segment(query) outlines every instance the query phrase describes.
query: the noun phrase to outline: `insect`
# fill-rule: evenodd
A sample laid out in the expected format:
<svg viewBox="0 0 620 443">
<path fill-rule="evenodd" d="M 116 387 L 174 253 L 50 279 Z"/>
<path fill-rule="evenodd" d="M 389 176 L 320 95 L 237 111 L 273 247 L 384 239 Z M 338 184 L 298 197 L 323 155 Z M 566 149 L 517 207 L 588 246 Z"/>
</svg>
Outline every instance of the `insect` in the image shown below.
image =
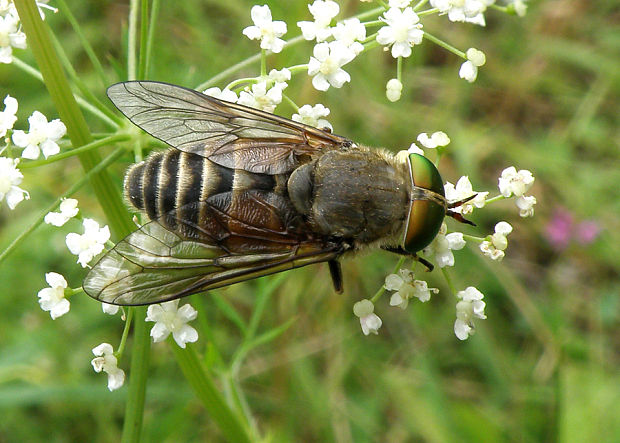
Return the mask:
<svg viewBox="0 0 620 443">
<path fill-rule="evenodd" d="M 402 158 L 385 151 L 359 146 L 347 138 L 262 111 L 223 101 L 183 87 L 151 81 L 133 81 L 115 84 L 108 89 L 108 96 L 118 109 L 144 131 L 172 146 L 169 150 L 154 153 L 127 171 L 124 185 L 125 197 L 134 208 L 146 214 L 150 221 L 119 242 L 99 260 L 86 277 L 82 287 L 88 295 L 103 302 L 120 305 L 141 305 L 161 302 L 255 278 L 320 262 L 327 262 L 335 290 L 342 293 L 343 285 L 339 257 L 372 246 L 411 256 L 428 245 L 437 233 L 446 214 L 466 222 L 450 209 L 465 202 L 446 203 L 441 175 L 429 160 L 417 153 Z"/>
</svg>

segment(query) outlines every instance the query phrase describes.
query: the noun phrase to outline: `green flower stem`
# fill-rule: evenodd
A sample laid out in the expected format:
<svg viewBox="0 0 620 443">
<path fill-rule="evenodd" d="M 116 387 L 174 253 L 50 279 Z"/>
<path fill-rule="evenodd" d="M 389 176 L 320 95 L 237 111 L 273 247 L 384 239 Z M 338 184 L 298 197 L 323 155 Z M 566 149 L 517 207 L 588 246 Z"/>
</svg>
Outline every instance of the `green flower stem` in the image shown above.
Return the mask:
<svg viewBox="0 0 620 443">
<path fill-rule="evenodd" d="M 439 12 L 439 9 L 435 8 L 432 8 L 427 10 L 418 12 L 417 14 L 420 18 L 421 17 L 434 14 Z"/>
<path fill-rule="evenodd" d="M 365 22 L 362 24 L 366 27 L 376 26 L 385 24 L 385 22 L 381 20 L 374 20 L 366 22 Z"/>
<path fill-rule="evenodd" d="M 160 4 L 160 0 L 152 0 L 151 7 L 151 13 L 150 18 L 148 24 L 149 24 L 147 40 L 146 46 L 145 65 L 145 76 L 148 77 L 150 68 L 150 63 L 155 35 L 157 29 L 156 24 L 157 18 L 159 14 Z"/>
<path fill-rule="evenodd" d="M 425 31 L 424 32 L 424 38 L 430 41 L 462 58 L 467 60 L 466 54 L 453 46 L 434 36 Z"/>
<path fill-rule="evenodd" d="M 291 75 L 298 74 L 296 73 L 307 71 L 308 67 L 308 64 L 300 64 L 298 65 L 293 66 L 289 68 L 288 68 L 291 73 Z"/>
<path fill-rule="evenodd" d="M 62 120 L 66 127 L 73 146 L 79 147 L 92 142 L 92 137 L 83 115 L 80 110 L 72 93 L 68 82 L 62 70 L 60 62 L 53 47 L 47 26 L 42 20 L 34 0 L 15 0 L 14 4 L 17 9 L 32 52 L 39 67 L 46 86 Z M 96 174 L 91 175 L 90 179 L 99 202 L 105 213 L 112 232 L 118 238 L 123 237 L 129 233 L 133 227 L 128 213 L 117 188 L 106 170 L 101 170 Z M 97 166 L 101 161 L 101 156 L 95 151 L 91 150 L 78 155 L 83 167 L 87 172 Z"/>
<path fill-rule="evenodd" d="M 149 3 L 148 0 L 141 0 L 141 5 L 140 12 L 141 10 L 140 31 L 140 43 L 139 58 L 137 78 L 140 79 L 146 79 L 146 74 L 147 58 L 146 60 L 147 52 L 148 29 L 149 27 L 148 16 L 148 7 Z"/>
<path fill-rule="evenodd" d="M 292 106 L 296 113 L 299 112 L 299 108 L 295 102 L 289 97 L 285 94 L 282 94 L 284 100 Z"/>
<path fill-rule="evenodd" d="M 76 96 L 75 98 L 77 102 L 82 108 L 101 120 L 113 129 L 119 129 L 119 124 L 112 120 L 104 114 L 100 112 L 97 108 L 86 101 L 81 96 Z M 14 56 L 13 59 L 12 65 L 20 69 L 31 76 L 42 82 L 43 82 L 43 77 L 39 71 Z"/>
<path fill-rule="evenodd" d="M 476 242 L 477 243 L 481 243 L 486 240 L 482 237 L 470 236 L 472 235 L 463 234 L 463 238 L 468 241 Z"/>
<path fill-rule="evenodd" d="M 266 61 L 267 51 L 264 49 L 261 50 L 260 65 L 260 75 L 262 76 L 266 76 L 267 74 L 266 65 Z"/>
<path fill-rule="evenodd" d="M 115 355 L 118 359 L 121 359 L 123 355 L 130 329 L 133 320 L 134 314 L 134 309 L 128 309 L 127 315 L 124 328 L 120 342 Z M 125 309 L 122 306 L 121 309 Z"/>
<path fill-rule="evenodd" d="M 63 14 L 68 20 L 79 39 L 89 59 L 100 79 L 101 87 L 107 87 L 110 83 L 100 62 L 96 55 L 94 50 L 84 35 L 78 22 L 64 0 L 56 0 L 55 2 L 59 7 Z"/>
<path fill-rule="evenodd" d="M 442 267 L 441 270 L 444 277 L 449 288 L 452 293 L 452 294 L 456 296 L 456 290 L 452 281 L 451 277 L 446 268 L 447 267 Z"/>
<path fill-rule="evenodd" d="M 234 414 L 216 387 L 212 374 L 199 359 L 195 350 L 192 345 L 188 345 L 185 349 L 180 348 L 170 336 L 169 341 L 178 363 L 187 380 L 195 392 L 197 396 L 202 402 L 209 414 L 218 426 L 224 436 L 228 441 L 236 443 L 248 442 L 252 441 L 246 427 L 241 421 L 238 416 Z"/>
<path fill-rule="evenodd" d="M 134 328 L 134 335 L 132 347 L 130 378 L 122 435 L 122 443 L 129 443 L 139 442 L 142 428 L 145 398 L 147 380 L 150 356 L 150 341 L 149 328 L 145 321 L 147 307 L 141 306 L 128 309 L 133 312 Z"/>
<path fill-rule="evenodd" d="M 38 167 L 56 162 L 74 156 L 79 155 L 85 152 L 118 142 L 129 140 L 132 136 L 124 134 L 119 134 L 110 136 L 104 138 L 87 144 L 75 149 L 60 152 L 60 153 L 46 159 L 30 161 L 20 164 L 19 169 L 24 170 Z"/>
<path fill-rule="evenodd" d="M 416 11 L 418 10 L 425 5 L 428 1 L 429 0 L 420 0 L 413 8 L 414 11 Z"/>
<path fill-rule="evenodd" d="M 370 300 L 374 305 L 383 294 L 384 294 L 385 290 L 384 286 L 382 285 L 381 287 Z M 407 257 L 406 256 L 402 256 L 399 260 L 391 273 L 392 274 L 396 273 L 402 266 Z"/>
<path fill-rule="evenodd" d="M 115 121 L 118 125 L 122 121 L 120 117 L 100 101 L 82 81 L 69 60 L 62 46 L 54 34 L 50 34 L 59 59 L 61 62 L 72 83 L 76 86 L 82 95 L 88 102 L 94 106 L 102 113 L 106 115 L 109 119 Z"/>
<path fill-rule="evenodd" d="M 509 13 L 509 10 L 507 6 L 503 6 L 495 4 L 491 4 L 489 7 L 505 13 Z"/>
<path fill-rule="evenodd" d="M 247 78 L 243 78 L 235 80 L 226 85 L 224 89 L 228 89 L 232 90 L 232 89 L 237 87 L 240 85 L 247 83 L 256 83 L 259 81 L 258 78 L 254 77 L 249 77 Z"/>
<path fill-rule="evenodd" d="M 403 57 L 401 56 L 400 55 L 397 59 L 397 80 L 400 82 L 402 82 L 402 73 Z"/>
<path fill-rule="evenodd" d="M 137 80 L 137 34 L 138 36 L 137 26 L 139 11 L 139 0 L 130 0 L 128 34 L 127 71 L 128 80 Z"/>
<path fill-rule="evenodd" d="M 52 204 L 45 208 L 33 222 L 21 233 L 16 237 L 13 241 L 0 255 L 0 263 L 31 233 L 42 223 L 46 214 L 57 209 L 62 199 L 71 196 L 91 179 L 93 175 L 98 173 L 103 170 L 119 158 L 125 151 L 123 148 L 118 148 L 111 154 L 102 161 L 94 168 L 89 171 L 64 193 Z"/>
<path fill-rule="evenodd" d="M 496 196 L 485 200 L 485 205 L 491 203 L 503 200 L 508 198 L 500 194 Z"/>
</svg>

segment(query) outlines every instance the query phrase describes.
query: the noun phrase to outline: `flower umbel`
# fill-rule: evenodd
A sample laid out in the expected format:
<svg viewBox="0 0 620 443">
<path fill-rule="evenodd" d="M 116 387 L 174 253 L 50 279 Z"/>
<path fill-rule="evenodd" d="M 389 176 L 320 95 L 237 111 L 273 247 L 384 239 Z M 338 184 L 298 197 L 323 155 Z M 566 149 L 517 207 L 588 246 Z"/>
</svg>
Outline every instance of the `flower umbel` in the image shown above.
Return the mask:
<svg viewBox="0 0 620 443">
<path fill-rule="evenodd" d="M 472 185 L 467 176 L 462 176 L 457 182 L 456 186 L 449 182 L 444 185 L 444 190 L 446 198 L 448 202 L 456 202 L 468 198 L 475 194 L 475 197 L 457 208 L 453 208 L 452 211 L 461 213 L 465 215 L 473 212 L 473 207 L 480 208 L 484 207 L 486 198 L 489 192 L 474 192 Z"/>
<path fill-rule="evenodd" d="M 51 212 L 47 214 L 44 219 L 45 223 L 53 225 L 58 227 L 62 226 L 70 219 L 74 217 L 78 214 L 79 210 L 77 207 L 78 201 L 75 199 L 62 199 L 59 208 L 61 212 Z"/>
<path fill-rule="evenodd" d="M 92 351 L 95 356 L 91 363 L 95 372 L 100 373 L 102 370 L 108 374 L 108 390 L 113 391 L 119 388 L 124 384 L 125 374 L 123 370 L 119 368 L 117 359 L 113 352 L 113 347 L 107 343 L 103 343 L 92 349 Z"/>
<path fill-rule="evenodd" d="M 28 192 L 18 187 L 22 180 L 23 176 L 17 167 L 20 159 L 13 159 L 5 157 L 0 157 L 0 200 L 5 199 L 8 206 L 12 211 L 22 200 L 30 198 Z"/>
<path fill-rule="evenodd" d="M 478 71 L 478 67 L 482 66 L 486 63 L 486 58 L 484 53 L 474 48 L 468 48 L 466 55 L 468 60 L 463 63 L 460 68 L 459 73 L 460 78 L 464 79 L 471 83 L 475 81 L 477 77 Z"/>
<path fill-rule="evenodd" d="M 262 81 L 257 83 L 253 84 L 250 91 L 241 91 L 238 101 L 239 104 L 263 110 L 269 112 L 273 112 L 275 108 L 282 100 L 282 91 L 288 85 L 285 83 L 276 83 L 269 89 L 266 81 Z"/>
<path fill-rule="evenodd" d="M 480 244 L 480 249 L 483 253 L 485 255 L 489 257 L 493 260 L 500 260 L 505 256 L 504 252 L 508 244 L 507 237 L 513 230 L 512 226 L 508 222 L 501 221 L 495 225 L 495 233 L 487 237 L 487 239 Z"/>
<path fill-rule="evenodd" d="M 442 131 L 437 131 L 430 136 L 426 133 L 420 133 L 417 138 L 418 142 L 424 146 L 425 148 L 432 149 L 439 147 L 447 146 L 450 142 L 450 138 Z"/>
<path fill-rule="evenodd" d="M 456 320 L 454 326 L 454 332 L 458 339 L 462 340 L 466 339 L 475 332 L 473 320 L 476 318 L 481 319 L 486 319 L 484 312 L 485 304 L 482 300 L 484 296 L 481 292 L 474 287 L 470 286 L 465 290 L 457 292 L 457 298 L 461 299 L 457 302 L 456 309 Z"/>
<path fill-rule="evenodd" d="M 251 16 L 255 26 L 246 27 L 242 33 L 252 40 L 260 40 L 260 45 L 261 49 L 270 50 L 275 53 L 281 52 L 284 46 L 284 40 L 280 39 L 287 31 L 286 23 L 282 21 L 273 21 L 271 12 L 268 5 L 261 6 L 256 5 L 251 8 Z"/>
<path fill-rule="evenodd" d="M 512 166 L 503 170 L 499 179 L 499 183 L 498 185 L 500 193 L 505 197 L 509 197 L 513 195 L 520 197 L 531 187 L 535 179 L 529 170 L 520 170 L 517 172 L 516 167 Z"/>
<path fill-rule="evenodd" d="M 353 309 L 355 315 L 360 318 L 361 327 L 364 335 L 368 335 L 371 333 L 378 335 L 378 329 L 381 327 L 382 323 L 381 319 L 374 313 L 374 305 L 369 299 L 364 299 L 354 304 Z"/>
<path fill-rule="evenodd" d="M 97 255 L 103 251 L 105 242 L 109 240 L 110 236 L 110 232 L 107 225 L 102 228 L 100 228 L 98 223 L 94 220 L 87 218 L 83 220 L 84 234 L 70 233 L 66 235 L 66 244 L 71 253 L 78 256 L 78 261 L 83 267 L 87 267 L 89 262 Z"/>
<path fill-rule="evenodd" d="M 329 27 L 331 20 L 339 13 L 339 6 L 336 2 L 328 0 L 315 0 L 314 4 L 308 5 L 308 10 L 309 9 L 314 18 L 314 21 L 301 21 L 297 23 L 301 30 L 305 40 L 312 40 L 316 39 L 317 42 L 323 42 L 332 35 L 332 28 Z"/>
<path fill-rule="evenodd" d="M 7 14 L 3 16 L 0 15 L 0 63 L 10 64 L 13 60 L 12 53 L 12 48 L 25 49 L 26 47 L 26 36 L 20 29 L 19 19 L 16 14 L 10 10 Z"/>
<path fill-rule="evenodd" d="M 394 7 L 386 11 L 380 20 L 384 21 L 386 25 L 379 29 L 376 40 L 380 45 L 392 45 L 391 53 L 394 58 L 403 57 L 410 57 L 412 50 L 412 46 L 421 43 L 423 38 L 422 24 L 419 23 L 419 18 L 412 8 L 408 7 L 403 10 Z"/>
<path fill-rule="evenodd" d="M 38 292 L 39 304 L 44 311 L 49 311 L 52 319 L 55 319 L 67 313 L 70 308 L 70 302 L 65 298 L 65 294 L 64 292 L 67 287 L 67 283 L 64 277 L 60 274 L 54 272 L 50 272 L 45 275 L 46 280 L 50 287 L 42 289 Z"/>
<path fill-rule="evenodd" d="M 440 267 L 453 266 L 455 262 L 452 250 L 459 250 L 463 248 L 466 243 L 463 237 L 463 234 L 459 232 L 455 232 L 447 234 L 447 227 L 445 223 L 443 223 L 438 234 L 430 245 L 424 249 L 424 254 L 434 255 L 436 264 Z"/>
<path fill-rule="evenodd" d="M 355 53 L 339 41 L 333 41 L 329 43 L 319 43 L 314 47 L 313 54 L 308 64 L 308 75 L 313 76 L 312 83 L 317 90 L 325 91 L 329 89 L 330 85 L 338 88 L 342 87 L 345 83 L 350 81 L 350 75 L 345 71 L 341 67 L 353 60 L 355 57 Z"/>
<path fill-rule="evenodd" d="M 238 98 L 237 94 L 233 91 L 229 89 L 222 90 L 216 87 L 209 88 L 202 93 L 218 99 L 230 102 L 235 103 L 237 102 Z"/>
<path fill-rule="evenodd" d="M 323 105 L 319 104 L 312 106 L 308 104 L 299 108 L 298 113 L 292 114 L 292 120 L 322 129 L 327 128 L 331 131 L 333 129 L 331 124 L 322 117 L 329 116 L 330 110 Z"/>
<path fill-rule="evenodd" d="M 12 138 L 15 145 L 23 148 L 22 157 L 29 159 L 37 159 L 42 151 L 45 158 L 58 153 L 61 150 L 56 142 L 66 134 L 66 126 L 58 119 L 48 122 L 46 117 L 37 110 L 29 117 L 29 132 L 27 133 L 21 130 L 14 131 Z"/>
<path fill-rule="evenodd" d="M 181 348 L 185 348 L 187 342 L 196 342 L 198 339 L 198 332 L 186 323 L 197 318 L 197 312 L 190 304 L 186 304 L 178 308 L 179 299 L 159 304 L 149 305 L 145 321 L 155 322 L 150 334 L 154 342 L 160 342 L 164 340 L 172 333 L 174 339 Z"/>
<path fill-rule="evenodd" d="M 390 305 L 399 307 L 404 310 L 407 306 L 409 301 L 412 297 L 416 297 L 422 302 L 430 301 L 431 292 L 437 293 L 439 289 L 433 288 L 428 288 L 426 281 L 414 280 L 414 274 L 411 270 L 405 269 L 400 269 L 397 274 L 391 274 L 386 277 L 384 287 L 388 291 L 396 291 L 392 296 L 390 300 Z"/>
</svg>

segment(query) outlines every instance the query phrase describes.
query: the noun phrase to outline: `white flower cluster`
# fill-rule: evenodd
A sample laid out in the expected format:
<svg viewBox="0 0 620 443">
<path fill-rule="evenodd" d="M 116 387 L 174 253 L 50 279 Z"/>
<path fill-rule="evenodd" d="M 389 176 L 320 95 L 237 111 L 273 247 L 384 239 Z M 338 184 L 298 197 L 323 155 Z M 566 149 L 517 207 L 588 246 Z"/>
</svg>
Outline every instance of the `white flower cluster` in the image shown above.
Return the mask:
<svg viewBox="0 0 620 443">
<path fill-rule="evenodd" d="M 376 40 L 380 45 L 391 46 L 391 53 L 394 58 L 403 57 L 408 57 L 411 55 L 413 46 L 421 43 L 424 35 L 418 16 L 410 6 L 403 9 L 397 7 L 390 7 L 379 20 L 384 21 L 386 25 L 379 29 Z"/>
<path fill-rule="evenodd" d="M 439 10 L 441 14 L 447 14 L 450 21 L 455 22 L 466 22 L 476 24 L 481 26 L 485 26 L 485 19 L 483 13 L 486 11 L 487 7 L 495 3 L 495 0 L 430 0 L 430 5 Z"/>
<path fill-rule="evenodd" d="M 475 329 L 473 321 L 475 318 L 482 319 L 486 319 L 484 312 L 485 304 L 482 300 L 484 296 L 479 290 L 471 286 L 457 293 L 458 300 L 456 307 L 456 320 L 454 326 L 454 332 L 458 339 L 464 340 L 474 333 Z"/>
<path fill-rule="evenodd" d="M 480 245 L 480 250 L 487 256 L 493 260 L 501 260 L 505 255 L 505 251 L 508 245 L 507 235 L 511 233 L 513 229 L 511 225 L 505 221 L 501 221 L 495 225 L 495 233 L 487 237 Z"/>
<path fill-rule="evenodd" d="M 110 236 L 109 228 L 106 224 L 102 229 L 95 220 L 86 218 L 83 220 L 84 234 L 70 233 L 66 237 L 66 244 L 71 253 L 78 256 L 77 262 L 83 267 L 87 267 L 89 262 L 97 255 L 103 251 L 105 243 L 109 240 Z"/>
<path fill-rule="evenodd" d="M 420 280 L 415 280 L 413 271 L 406 269 L 400 269 L 397 274 L 389 274 L 385 280 L 384 288 L 389 291 L 397 291 L 392 294 L 390 301 L 390 306 L 397 306 L 403 310 L 407 307 L 410 299 L 415 296 L 422 302 L 430 301 L 431 293 L 438 293 L 438 289 L 428 287 L 427 282 Z"/>
<path fill-rule="evenodd" d="M 462 249 L 466 243 L 462 233 L 458 232 L 447 233 L 447 225 L 442 223 L 440 230 L 435 238 L 428 247 L 423 250 L 423 254 L 434 257 L 434 261 L 439 267 L 454 266 L 455 262 L 455 259 L 452 251 Z"/>
<path fill-rule="evenodd" d="M 22 49 L 26 49 L 26 35 L 21 31 L 20 20 L 13 2 L 1 2 L 5 4 L 0 7 L 0 63 L 10 64 L 13 60 L 13 48 Z"/>
<path fill-rule="evenodd" d="M 187 343 L 197 342 L 198 338 L 198 332 L 186 323 L 197 318 L 197 312 L 190 304 L 186 304 L 178 309 L 179 299 L 159 304 L 150 305 L 147 310 L 146 321 L 155 322 L 150 334 L 154 342 L 160 342 L 166 339 L 172 333 L 174 339 L 181 348 L 185 348 Z"/>
<path fill-rule="evenodd" d="M 118 389 L 124 384 L 125 374 L 123 370 L 117 367 L 118 361 L 113 351 L 113 347 L 107 343 L 103 343 L 92 349 L 92 351 L 95 356 L 91 363 L 95 372 L 99 373 L 103 371 L 108 374 L 108 389 L 111 391 Z"/>
<path fill-rule="evenodd" d="M 458 207 L 451 209 L 454 211 L 464 215 L 472 213 L 474 207 L 480 208 L 484 207 L 489 192 L 483 192 L 473 191 L 473 187 L 468 177 L 464 176 L 457 181 L 456 186 L 448 181 L 444 186 L 445 195 L 448 202 L 456 202 L 470 197 L 475 194 L 475 197 Z"/>
<path fill-rule="evenodd" d="M 279 38 L 287 32 L 287 26 L 285 22 L 281 21 L 273 21 L 271 11 L 267 5 L 260 6 L 256 5 L 251 8 L 251 18 L 255 25 L 247 27 L 243 30 L 243 34 L 252 40 L 260 40 L 260 48 L 266 50 L 270 50 L 275 53 L 281 52 L 284 46 L 285 41 Z"/>
<path fill-rule="evenodd" d="M 533 216 L 534 212 L 534 206 L 537 202 L 535 196 L 526 196 L 525 194 L 531 187 L 535 180 L 532 174 L 529 170 L 521 170 L 517 171 L 515 167 L 512 166 L 503 170 L 499 179 L 498 187 L 501 194 L 507 198 L 513 195 L 517 197 L 515 202 L 520 212 L 520 217 L 526 217 Z"/>
<path fill-rule="evenodd" d="M 360 319 L 360 324 L 364 335 L 368 335 L 371 333 L 377 335 L 382 323 L 381 319 L 374 313 L 374 304 L 369 299 L 364 299 L 355 303 L 353 307 L 354 315 Z"/>
</svg>

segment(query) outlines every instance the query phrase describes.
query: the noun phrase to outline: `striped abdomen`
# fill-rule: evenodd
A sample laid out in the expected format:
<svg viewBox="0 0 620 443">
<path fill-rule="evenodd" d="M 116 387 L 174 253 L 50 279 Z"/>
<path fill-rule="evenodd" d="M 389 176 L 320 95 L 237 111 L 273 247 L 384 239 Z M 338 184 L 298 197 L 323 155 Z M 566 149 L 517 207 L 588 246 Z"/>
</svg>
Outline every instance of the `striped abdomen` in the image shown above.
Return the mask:
<svg viewBox="0 0 620 443">
<path fill-rule="evenodd" d="M 242 170 L 234 170 L 219 165 L 203 157 L 173 149 L 162 152 L 155 152 L 142 162 L 132 166 L 126 173 L 124 186 L 126 199 L 137 209 L 145 212 L 151 220 L 158 220 L 172 231 L 176 229 L 177 220 L 184 220 L 201 226 L 205 221 L 197 222 L 203 218 L 197 209 L 196 202 L 204 202 L 215 195 L 229 193 L 231 197 L 246 190 L 259 190 L 281 194 L 285 191 L 286 177 L 252 173 Z M 166 213 L 170 217 L 162 217 Z"/>
</svg>

